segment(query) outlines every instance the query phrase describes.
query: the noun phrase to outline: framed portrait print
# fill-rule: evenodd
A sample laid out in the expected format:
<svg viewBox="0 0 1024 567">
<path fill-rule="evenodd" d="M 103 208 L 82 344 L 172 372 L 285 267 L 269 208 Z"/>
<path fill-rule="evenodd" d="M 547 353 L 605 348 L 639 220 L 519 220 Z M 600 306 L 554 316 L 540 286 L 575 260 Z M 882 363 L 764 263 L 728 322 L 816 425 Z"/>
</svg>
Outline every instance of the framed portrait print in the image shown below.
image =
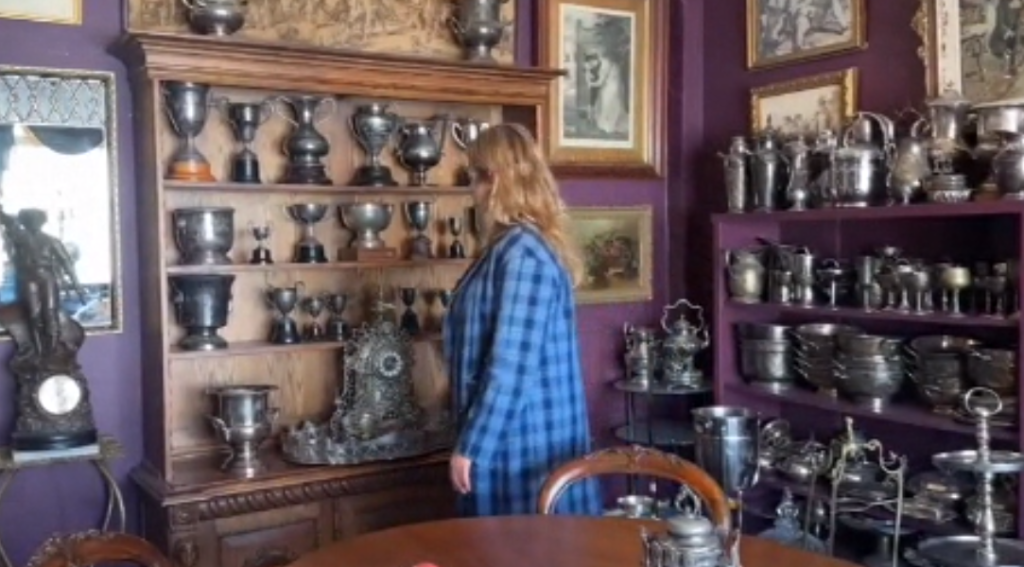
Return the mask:
<svg viewBox="0 0 1024 567">
<path fill-rule="evenodd" d="M 82 25 L 82 0 L 0 0 L 0 19 L 14 19 L 48 23 L 71 25 Z"/>
<path fill-rule="evenodd" d="M 747 64 L 749 69 L 766 68 L 866 48 L 866 27 L 865 0 L 807 0 L 803 2 L 788 2 L 776 0 L 747 0 Z"/>
<path fill-rule="evenodd" d="M 1024 101 L 1024 81 L 1019 80 L 1024 74 L 1024 28 L 1020 25 L 1024 12 L 1024 3 L 1020 0 L 920 0 L 921 4 L 912 24 L 924 42 L 921 51 L 925 64 L 928 96 L 938 96 L 949 90 L 958 92 L 976 104 L 1001 100 Z"/>
<path fill-rule="evenodd" d="M 585 207 L 569 209 L 573 237 L 580 248 L 586 271 L 583 283 L 577 289 L 577 303 L 582 304 L 605 304 L 649 301 L 653 295 L 652 280 L 653 275 L 652 208 L 648 206 L 638 207 Z"/>
<path fill-rule="evenodd" d="M 558 173 L 572 175 L 603 175 L 621 177 L 662 176 L 665 131 L 664 112 L 666 89 L 665 44 L 668 0 L 545 0 L 541 5 L 539 23 L 541 34 L 539 41 L 540 62 L 543 67 L 563 69 L 565 73 L 553 90 L 544 127 L 551 164 Z"/>
<path fill-rule="evenodd" d="M 771 128 L 785 136 L 812 136 L 825 128 L 837 133 L 855 115 L 858 102 L 858 75 L 855 67 L 843 71 L 823 74 L 754 89 L 751 94 L 751 126 L 753 133 Z"/>
</svg>

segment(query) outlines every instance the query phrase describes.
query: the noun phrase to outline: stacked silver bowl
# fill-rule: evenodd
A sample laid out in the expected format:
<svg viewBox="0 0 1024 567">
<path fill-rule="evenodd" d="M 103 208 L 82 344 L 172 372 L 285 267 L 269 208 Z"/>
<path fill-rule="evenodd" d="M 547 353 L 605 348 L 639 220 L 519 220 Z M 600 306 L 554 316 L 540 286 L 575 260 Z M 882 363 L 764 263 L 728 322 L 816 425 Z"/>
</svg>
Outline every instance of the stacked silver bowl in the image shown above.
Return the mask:
<svg viewBox="0 0 1024 567">
<path fill-rule="evenodd" d="M 939 413 L 954 414 L 960 406 L 962 397 L 969 388 L 967 378 L 967 361 L 978 346 L 978 342 L 970 338 L 947 335 L 934 335 L 915 338 L 907 345 L 908 370 L 918 396 L 924 403 Z"/>
<path fill-rule="evenodd" d="M 756 323 L 738 323 L 737 327 L 738 343 L 740 354 L 740 374 L 753 386 L 761 387 L 773 392 L 779 392 L 787 390 L 795 385 L 793 369 L 793 346 L 788 326 Z"/>
<path fill-rule="evenodd" d="M 838 336 L 842 334 L 862 334 L 861 330 L 852 326 L 826 323 L 812 323 L 799 326 L 793 329 L 794 355 L 793 360 L 795 372 L 816 388 L 819 393 L 834 397 L 838 396 L 837 372 L 835 366 L 838 350 Z"/>
<path fill-rule="evenodd" d="M 838 393 L 876 412 L 882 412 L 894 396 L 898 393 L 904 383 L 906 370 L 902 352 L 901 338 L 858 333 L 836 335 L 837 351 L 835 363 Z"/>
</svg>

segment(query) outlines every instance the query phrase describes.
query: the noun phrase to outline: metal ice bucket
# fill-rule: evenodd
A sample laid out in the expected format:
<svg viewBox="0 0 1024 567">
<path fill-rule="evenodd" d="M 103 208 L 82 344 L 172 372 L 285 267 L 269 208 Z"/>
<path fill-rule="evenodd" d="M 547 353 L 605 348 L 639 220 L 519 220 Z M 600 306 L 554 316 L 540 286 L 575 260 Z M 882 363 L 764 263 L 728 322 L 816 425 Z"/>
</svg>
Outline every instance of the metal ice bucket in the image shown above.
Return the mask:
<svg viewBox="0 0 1024 567">
<path fill-rule="evenodd" d="M 698 465 L 711 475 L 721 486 L 726 494 L 731 497 L 736 497 L 756 483 L 758 468 L 760 420 L 755 412 L 744 408 L 725 406 L 709 406 L 692 410 L 696 438 L 696 458 Z"/>
</svg>

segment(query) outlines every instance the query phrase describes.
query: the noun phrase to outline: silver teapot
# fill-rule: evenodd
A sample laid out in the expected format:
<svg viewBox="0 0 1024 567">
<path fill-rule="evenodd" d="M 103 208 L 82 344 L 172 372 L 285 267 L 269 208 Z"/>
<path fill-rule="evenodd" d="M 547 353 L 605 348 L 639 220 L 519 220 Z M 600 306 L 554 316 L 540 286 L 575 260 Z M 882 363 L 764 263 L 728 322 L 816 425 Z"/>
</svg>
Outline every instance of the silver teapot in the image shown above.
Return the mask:
<svg viewBox="0 0 1024 567">
<path fill-rule="evenodd" d="M 661 344 L 661 356 L 662 378 L 668 384 L 682 386 L 697 386 L 701 383 L 703 376 L 694 366 L 694 357 L 709 346 L 710 342 L 708 330 L 703 315 L 703 309 L 685 299 L 681 299 L 663 309 L 663 315 L 660 322 L 666 335 Z M 695 323 L 688 320 L 684 314 L 679 317 L 669 326 L 668 320 L 673 310 L 683 306 L 694 313 Z"/>
<path fill-rule="evenodd" d="M 634 384 L 647 387 L 650 383 L 657 365 L 657 341 L 654 331 L 645 327 L 636 327 L 626 322 L 623 327 L 623 333 L 626 350 L 624 357 L 627 379 Z"/>
<path fill-rule="evenodd" d="M 641 532 L 644 556 L 643 563 L 644 567 L 718 567 L 723 559 L 722 534 L 717 533 L 714 524 L 700 513 L 700 501 L 692 491 L 687 490 L 685 496 L 681 495 L 682 501 L 677 500 L 677 506 L 682 510 L 680 514 L 670 517 L 665 521 L 668 527 L 667 534 L 655 536 L 645 530 Z"/>
</svg>

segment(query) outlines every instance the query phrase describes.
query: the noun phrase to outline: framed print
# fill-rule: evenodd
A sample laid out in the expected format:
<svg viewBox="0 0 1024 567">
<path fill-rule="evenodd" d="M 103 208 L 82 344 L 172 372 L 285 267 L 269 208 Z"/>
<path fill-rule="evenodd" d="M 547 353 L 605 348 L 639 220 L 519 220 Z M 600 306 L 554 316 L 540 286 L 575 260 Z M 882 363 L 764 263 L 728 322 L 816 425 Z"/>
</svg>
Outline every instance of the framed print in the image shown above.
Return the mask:
<svg viewBox="0 0 1024 567">
<path fill-rule="evenodd" d="M 791 2 L 776 0 L 747 0 L 747 64 L 750 69 L 763 68 L 820 58 L 826 56 L 866 48 L 866 27 L 865 0 L 805 0 L 801 2 Z"/>
<path fill-rule="evenodd" d="M 1024 28 L 1020 24 L 1024 15 L 1024 3 L 1019 0 L 922 0 L 912 25 L 924 41 L 920 53 L 925 63 L 928 96 L 938 96 L 947 91 L 957 91 L 976 104 L 995 101 L 1024 100 L 1024 82 L 1020 79 L 1024 71 Z"/>
<path fill-rule="evenodd" d="M 569 209 L 573 237 L 580 248 L 586 271 L 584 281 L 577 289 L 577 303 L 582 304 L 605 304 L 649 301 L 653 296 L 652 285 L 653 270 L 652 207 L 586 207 Z"/>
<path fill-rule="evenodd" d="M 770 128 L 786 136 L 804 135 L 813 136 L 821 130 L 828 129 L 837 133 L 854 115 L 857 108 L 858 73 L 856 69 L 852 68 L 843 71 L 817 75 L 792 81 L 756 88 L 751 93 L 751 128 L 755 133 Z"/>
<path fill-rule="evenodd" d="M 71 25 L 82 25 L 82 0 L 0 0 L 0 19 L 14 19 L 48 23 Z"/>
<path fill-rule="evenodd" d="M 552 90 L 547 119 L 540 129 L 545 136 L 551 164 L 558 173 L 573 175 L 602 175 L 619 177 L 662 176 L 665 131 L 664 118 L 667 73 L 665 43 L 668 15 L 668 0 L 545 0 L 541 7 L 538 27 L 542 31 L 539 40 L 540 64 L 545 67 L 563 69 L 565 73 Z"/>
</svg>

